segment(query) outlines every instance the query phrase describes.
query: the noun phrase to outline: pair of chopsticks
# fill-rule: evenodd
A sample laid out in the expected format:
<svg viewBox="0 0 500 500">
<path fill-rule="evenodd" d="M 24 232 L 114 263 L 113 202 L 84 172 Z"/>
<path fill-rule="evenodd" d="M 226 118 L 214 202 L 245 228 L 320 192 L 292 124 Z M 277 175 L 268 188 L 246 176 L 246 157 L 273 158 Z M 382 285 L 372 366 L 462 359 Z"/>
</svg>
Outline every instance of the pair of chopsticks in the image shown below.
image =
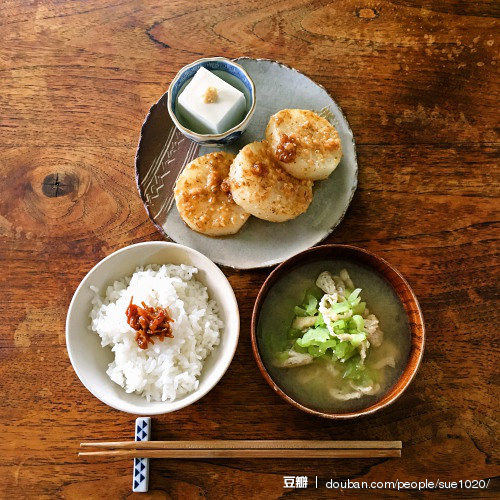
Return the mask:
<svg viewBox="0 0 500 500">
<path fill-rule="evenodd" d="M 147 441 L 137 442 L 133 441 L 81 443 L 81 447 L 99 449 L 79 452 L 79 456 L 86 457 L 113 457 L 126 459 L 135 458 L 166 458 L 187 459 L 212 458 L 361 458 L 401 457 L 402 441 L 322 441 L 300 440 L 208 440 L 206 441 Z"/>
</svg>

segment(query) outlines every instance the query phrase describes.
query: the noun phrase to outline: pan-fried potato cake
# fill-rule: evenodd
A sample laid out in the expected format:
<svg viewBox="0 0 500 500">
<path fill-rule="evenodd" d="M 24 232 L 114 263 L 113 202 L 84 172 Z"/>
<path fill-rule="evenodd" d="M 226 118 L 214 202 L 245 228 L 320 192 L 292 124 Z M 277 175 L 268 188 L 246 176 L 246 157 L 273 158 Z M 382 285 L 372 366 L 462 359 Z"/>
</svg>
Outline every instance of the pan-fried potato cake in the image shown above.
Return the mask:
<svg viewBox="0 0 500 500">
<path fill-rule="evenodd" d="M 290 175 L 279 166 L 270 151 L 266 141 L 247 144 L 238 154 L 231 165 L 229 178 L 232 194 L 235 202 L 247 212 L 261 219 L 274 222 L 282 222 L 296 217 L 306 211 L 312 200 L 312 182 L 307 180 L 300 180 Z"/>
<path fill-rule="evenodd" d="M 187 165 L 177 180 L 174 190 L 175 201 L 180 215 L 184 222 L 192 229 L 203 234 L 211 236 L 219 236 L 235 234 L 243 225 L 250 215 L 233 201 L 229 184 L 227 180 L 231 164 L 235 156 L 224 152 L 215 152 L 207 154 L 196 159 Z"/>
<path fill-rule="evenodd" d="M 324 118 L 309 110 L 286 109 L 280 111 L 271 117 L 266 128 L 266 138 L 277 161 L 288 173 L 299 179 L 321 180 L 327 178 L 337 166 L 342 156 L 341 141 L 335 128 Z"/>
</svg>

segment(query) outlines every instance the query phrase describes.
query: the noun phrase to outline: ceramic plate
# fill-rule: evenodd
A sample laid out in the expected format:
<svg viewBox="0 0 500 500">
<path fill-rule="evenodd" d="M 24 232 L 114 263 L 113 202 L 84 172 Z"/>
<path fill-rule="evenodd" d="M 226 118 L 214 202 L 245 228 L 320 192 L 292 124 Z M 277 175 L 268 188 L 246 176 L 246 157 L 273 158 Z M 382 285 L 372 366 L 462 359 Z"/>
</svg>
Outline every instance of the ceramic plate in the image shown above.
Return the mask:
<svg viewBox="0 0 500 500">
<path fill-rule="evenodd" d="M 340 108 L 323 88 L 298 71 L 274 61 L 241 58 L 235 60 L 245 68 L 254 81 L 256 89 L 256 108 L 255 113 L 246 131 L 237 141 L 221 148 L 205 147 L 195 143 L 184 137 L 175 127 L 167 111 L 167 93 L 151 108 L 142 127 L 136 158 L 136 176 L 139 192 L 149 216 L 158 229 L 169 239 L 196 249 L 218 264 L 239 269 L 247 269 L 272 266 L 322 241 L 341 221 L 354 194 L 357 184 L 357 164 L 354 138 L 348 123 Z M 314 198 L 307 212 L 293 220 L 282 223 L 271 223 L 251 217 L 236 235 L 219 238 L 204 236 L 189 229 L 181 219 L 175 205 L 172 201 L 174 184 L 182 167 L 197 157 L 213 151 L 224 150 L 235 154 L 248 143 L 263 139 L 267 123 L 271 115 L 285 108 L 310 109 L 327 118 L 336 128 L 342 141 L 343 157 L 339 165 L 327 180 L 316 182 L 314 186 Z"/>
</svg>

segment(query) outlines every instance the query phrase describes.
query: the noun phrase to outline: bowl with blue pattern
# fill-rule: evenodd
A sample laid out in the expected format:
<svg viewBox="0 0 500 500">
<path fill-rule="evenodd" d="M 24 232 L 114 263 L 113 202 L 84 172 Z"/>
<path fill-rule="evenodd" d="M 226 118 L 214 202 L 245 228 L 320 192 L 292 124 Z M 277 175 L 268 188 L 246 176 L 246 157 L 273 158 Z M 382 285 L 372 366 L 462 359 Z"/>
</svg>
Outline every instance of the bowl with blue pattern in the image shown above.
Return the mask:
<svg viewBox="0 0 500 500">
<path fill-rule="evenodd" d="M 171 83 L 168 92 L 167 108 L 171 118 L 177 129 L 185 136 L 191 140 L 202 145 L 215 147 L 228 144 L 240 137 L 247 127 L 255 110 L 256 96 L 254 83 L 245 69 L 234 61 L 221 57 L 203 58 L 183 67 L 177 74 Z M 243 93 L 246 101 L 246 112 L 242 121 L 225 132 L 217 134 L 201 134 L 190 129 L 187 122 L 178 111 L 177 101 L 179 96 L 201 67 L 210 71 Z"/>
</svg>

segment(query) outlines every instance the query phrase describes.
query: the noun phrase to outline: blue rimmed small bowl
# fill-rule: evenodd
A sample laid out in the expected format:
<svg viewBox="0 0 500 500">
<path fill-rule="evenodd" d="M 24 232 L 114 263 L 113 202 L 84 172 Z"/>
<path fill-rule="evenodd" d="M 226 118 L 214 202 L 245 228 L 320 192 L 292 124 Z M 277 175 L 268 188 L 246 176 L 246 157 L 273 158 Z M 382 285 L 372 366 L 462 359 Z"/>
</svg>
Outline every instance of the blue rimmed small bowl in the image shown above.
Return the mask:
<svg viewBox="0 0 500 500">
<path fill-rule="evenodd" d="M 177 74 L 171 83 L 168 92 L 167 109 L 176 127 L 189 139 L 206 146 L 217 146 L 227 144 L 240 137 L 248 125 L 255 110 L 256 96 L 254 83 L 243 67 L 228 59 L 221 57 L 203 58 L 183 67 Z M 201 66 L 211 71 L 244 94 L 246 101 L 246 114 L 241 122 L 227 131 L 219 134 L 199 134 L 189 129 L 184 120 L 177 112 L 177 98 L 194 76 Z"/>
</svg>

